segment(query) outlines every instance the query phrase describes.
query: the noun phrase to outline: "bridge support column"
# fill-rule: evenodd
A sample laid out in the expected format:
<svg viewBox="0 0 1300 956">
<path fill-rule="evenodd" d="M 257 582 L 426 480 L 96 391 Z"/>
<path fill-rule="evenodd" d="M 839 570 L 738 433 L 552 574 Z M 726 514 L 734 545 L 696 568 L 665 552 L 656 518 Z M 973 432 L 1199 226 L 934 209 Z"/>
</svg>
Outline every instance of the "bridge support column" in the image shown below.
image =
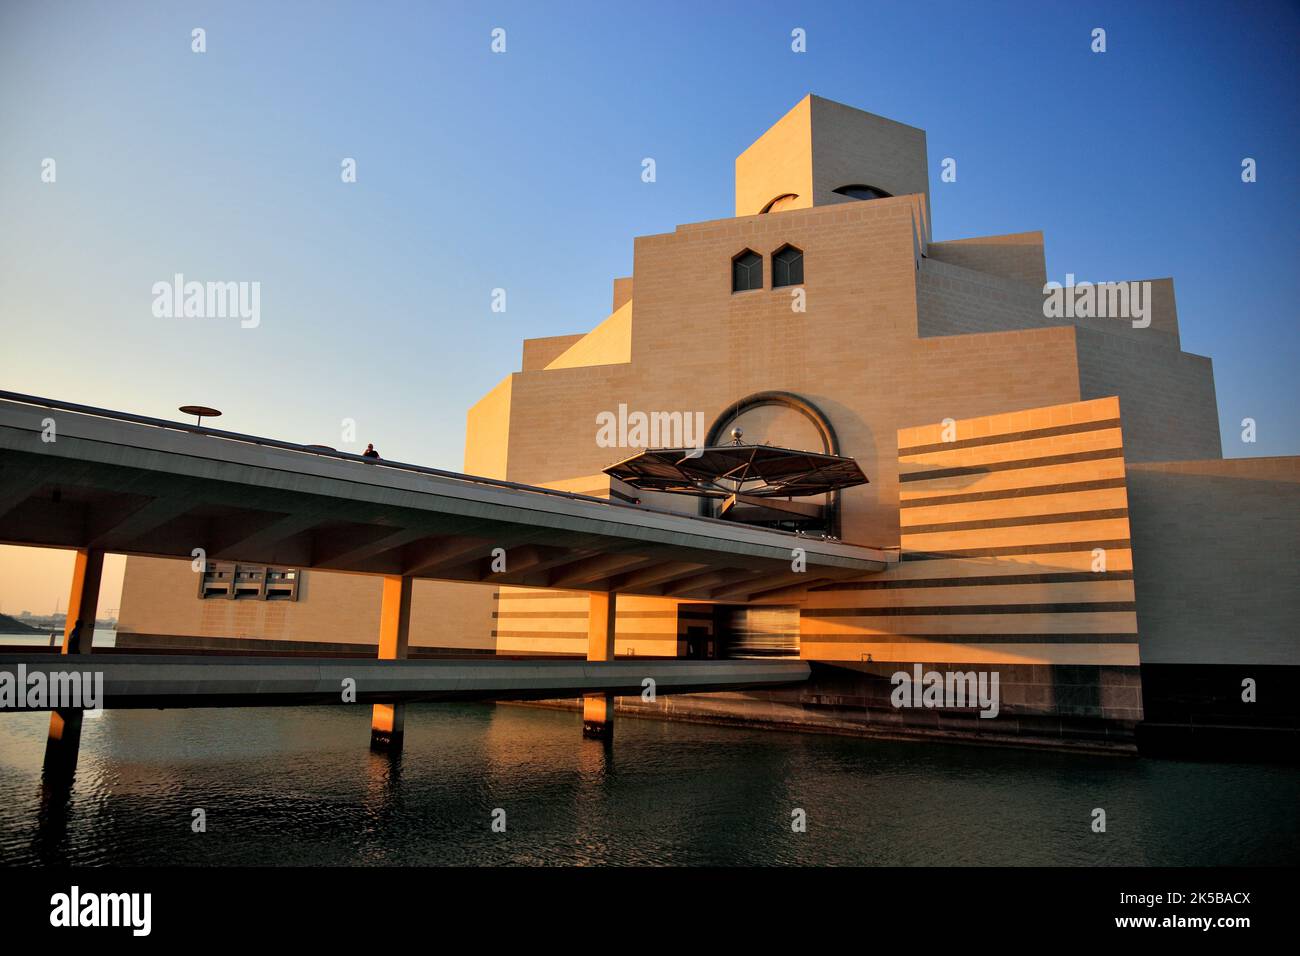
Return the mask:
<svg viewBox="0 0 1300 956">
<path fill-rule="evenodd" d="M 615 626 L 617 595 L 613 593 L 593 592 L 589 596 L 588 652 L 586 657 L 590 661 L 612 661 L 614 657 Z M 614 722 L 614 694 L 599 693 L 585 695 L 583 713 L 583 736 L 594 739 L 611 740 L 613 736 Z"/>
<path fill-rule="evenodd" d="M 91 653 L 103 565 L 104 551 L 96 549 L 78 549 L 75 553 L 73 572 L 61 654 L 66 655 Z M 51 714 L 44 763 L 44 773 L 49 779 L 70 782 L 75 773 L 78 760 L 83 717 L 81 709 L 55 709 Z"/>
<path fill-rule="evenodd" d="M 405 660 L 408 654 L 409 632 L 413 578 L 406 576 L 390 575 L 383 578 L 378 658 L 382 660 Z M 404 727 L 404 703 L 374 703 L 372 713 L 371 749 L 396 752 L 401 750 Z"/>
</svg>

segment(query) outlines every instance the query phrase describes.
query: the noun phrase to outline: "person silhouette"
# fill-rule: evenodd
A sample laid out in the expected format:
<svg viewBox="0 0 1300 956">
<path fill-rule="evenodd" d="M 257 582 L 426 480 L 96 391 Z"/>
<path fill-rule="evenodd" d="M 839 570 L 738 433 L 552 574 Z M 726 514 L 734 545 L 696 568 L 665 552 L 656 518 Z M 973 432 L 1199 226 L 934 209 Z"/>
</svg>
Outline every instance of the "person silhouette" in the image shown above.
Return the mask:
<svg viewBox="0 0 1300 956">
<path fill-rule="evenodd" d="M 363 453 L 363 457 L 375 459 L 379 459 L 381 457 L 374 448 L 373 444 L 369 443 L 366 449 Z"/>
</svg>

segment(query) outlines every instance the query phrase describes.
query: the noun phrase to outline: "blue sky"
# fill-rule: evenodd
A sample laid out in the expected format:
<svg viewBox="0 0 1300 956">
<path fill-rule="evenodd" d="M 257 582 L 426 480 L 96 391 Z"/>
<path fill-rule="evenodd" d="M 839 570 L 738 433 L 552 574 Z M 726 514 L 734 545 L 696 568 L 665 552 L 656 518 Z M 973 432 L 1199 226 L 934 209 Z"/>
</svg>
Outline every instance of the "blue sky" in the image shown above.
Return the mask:
<svg viewBox="0 0 1300 956">
<path fill-rule="evenodd" d="M 0 326 L 2 387 L 166 417 L 188 401 L 220 406 L 230 429 L 339 446 L 342 418 L 389 458 L 460 468 L 466 408 L 517 365 L 522 338 L 589 330 L 607 314 L 612 277 L 631 273 L 632 237 L 732 214 L 733 158 L 808 91 L 927 129 L 936 239 L 1043 229 L 1050 277 L 1107 280 L 1175 277 L 1185 349 L 1214 358 L 1226 455 L 1300 453 L 1297 389 L 1297 105 L 1300 17 L 1295 4 L 865 3 L 212 3 L 6 3 L 0 9 Z M 232 320 L 160 320 L 151 315 L 151 284 L 180 272 L 191 278 L 261 281 L 262 325 L 246 330 Z M 939 161 L 957 158 L 958 182 L 939 183 Z M 1241 444 L 1239 421 L 1257 419 L 1258 444 Z M 342 158 L 357 158 L 358 183 L 340 182 Z M 1090 30 L 1106 28 L 1108 52 L 1090 53 Z M 1240 182 L 1244 156 L 1257 159 L 1259 182 Z M 790 52 L 792 28 L 807 30 L 808 53 Z M 508 290 L 506 314 L 489 310 L 492 288 Z M 207 53 L 191 53 L 191 28 L 207 30 Z M 507 53 L 489 51 L 492 28 L 507 30 Z M 657 160 L 657 183 L 640 181 L 642 157 Z M 57 160 L 57 183 L 40 182 L 42 158 Z"/>
</svg>

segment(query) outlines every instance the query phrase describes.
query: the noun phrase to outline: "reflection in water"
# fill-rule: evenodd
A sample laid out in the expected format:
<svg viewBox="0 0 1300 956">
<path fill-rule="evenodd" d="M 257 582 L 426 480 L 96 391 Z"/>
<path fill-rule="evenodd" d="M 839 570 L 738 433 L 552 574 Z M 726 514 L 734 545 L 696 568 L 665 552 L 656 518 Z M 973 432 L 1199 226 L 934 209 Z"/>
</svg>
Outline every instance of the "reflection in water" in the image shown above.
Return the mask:
<svg viewBox="0 0 1300 956">
<path fill-rule="evenodd" d="M 608 736 L 601 738 L 589 738 L 584 736 L 580 741 L 581 745 L 577 752 L 578 769 L 583 780 L 589 783 L 601 783 L 614 774 L 614 761 L 615 748 L 613 738 Z"/>
<path fill-rule="evenodd" d="M 229 710 L 112 711 L 84 725 L 80 762 L 71 794 L 41 779 L 47 714 L 8 714 L 0 717 L 0 857 L 9 863 L 142 864 L 758 864 L 1073 865 L 1294 864 L 1300 861 L 1295 806 L 1300 795 L 1300 770 L 1286 767 L 1207 764 L 889 742 L 620 719 L 613 743 L 582 739 L 578 713 L 501 705 L 408 705 L 404 752 L 396 757 L 368 750 L 369 707 L 332 707 Z M 1094 834 L 1089 827 L 1094 806 L 1107 809 L 1107 834 Z M 807 833 L 791 832 L 791 812 L 806 812 Z M 194 809 L 205 810 L 207 831 L 192 832 Z M 505 810 L 506 832 L 493 832 L 495 810 Z"/>
<path fill-rule="evenodd" d="M 38 788 L 38 805 L 32 851 L 36 862 L 51 864 L 62 862 L 67 858 L 65 845 L 69 815 L 72 804 L 72 791 L 73 779 L 64 773 L 42 774 Z"/>
<path fill-rule="evenodd" d="M 401 819 L 402 802 L 401 787 L 402 755 L 396 752 L 370 749 L 363 754 L 365 779 L 362 807 L 363 824 L 360 835 L 359 857 L 353 862 L 366 865 L 384 864 L 388 862 L 383 853 L 368 848 L 374 836 L 382 833 Z"/>
</svg>

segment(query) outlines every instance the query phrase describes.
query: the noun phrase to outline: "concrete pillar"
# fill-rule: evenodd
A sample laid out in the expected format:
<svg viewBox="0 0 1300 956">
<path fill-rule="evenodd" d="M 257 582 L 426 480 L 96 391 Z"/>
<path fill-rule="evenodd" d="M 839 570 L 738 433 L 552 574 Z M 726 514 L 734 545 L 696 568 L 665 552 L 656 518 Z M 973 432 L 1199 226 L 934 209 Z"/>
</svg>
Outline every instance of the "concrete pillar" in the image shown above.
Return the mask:
<svg viewBox="0 0 1300 956">
<path fill-rule="evenodd" d="M 413 577 L 388 574 L 383 579 L 378 656 L 379 660 L 405 660 L 408 654 L 409 631 L 413 585 Z M 373 705 L 372 716 L 371 749 L 401 751 L 404 726 L 404 703 L 378 703 Z"/>
<path fill-rule="evenodd" d="M 73 572 L 61 654 L 91 654 L 103 566 L 104 551 L 94 549 L 78 549 L 75 553 Z M 76 771 L 83 718 L 83 710 L 59 709 L 51 712 L 44 766 L 46 776 L 70 780 Z"/>
<path fill-rule="evenodd" d="M 614 651 L 617 594 L 592 591 L 589 596 L 588 650 L 587 657 L 588 661 L 613 661 Z M 599 693 L 586 695 L 584 699 L 583 722 L 583 736 L 596 739 L 612 740 L 614 723 L 614 694 Z"/>
</svg>

